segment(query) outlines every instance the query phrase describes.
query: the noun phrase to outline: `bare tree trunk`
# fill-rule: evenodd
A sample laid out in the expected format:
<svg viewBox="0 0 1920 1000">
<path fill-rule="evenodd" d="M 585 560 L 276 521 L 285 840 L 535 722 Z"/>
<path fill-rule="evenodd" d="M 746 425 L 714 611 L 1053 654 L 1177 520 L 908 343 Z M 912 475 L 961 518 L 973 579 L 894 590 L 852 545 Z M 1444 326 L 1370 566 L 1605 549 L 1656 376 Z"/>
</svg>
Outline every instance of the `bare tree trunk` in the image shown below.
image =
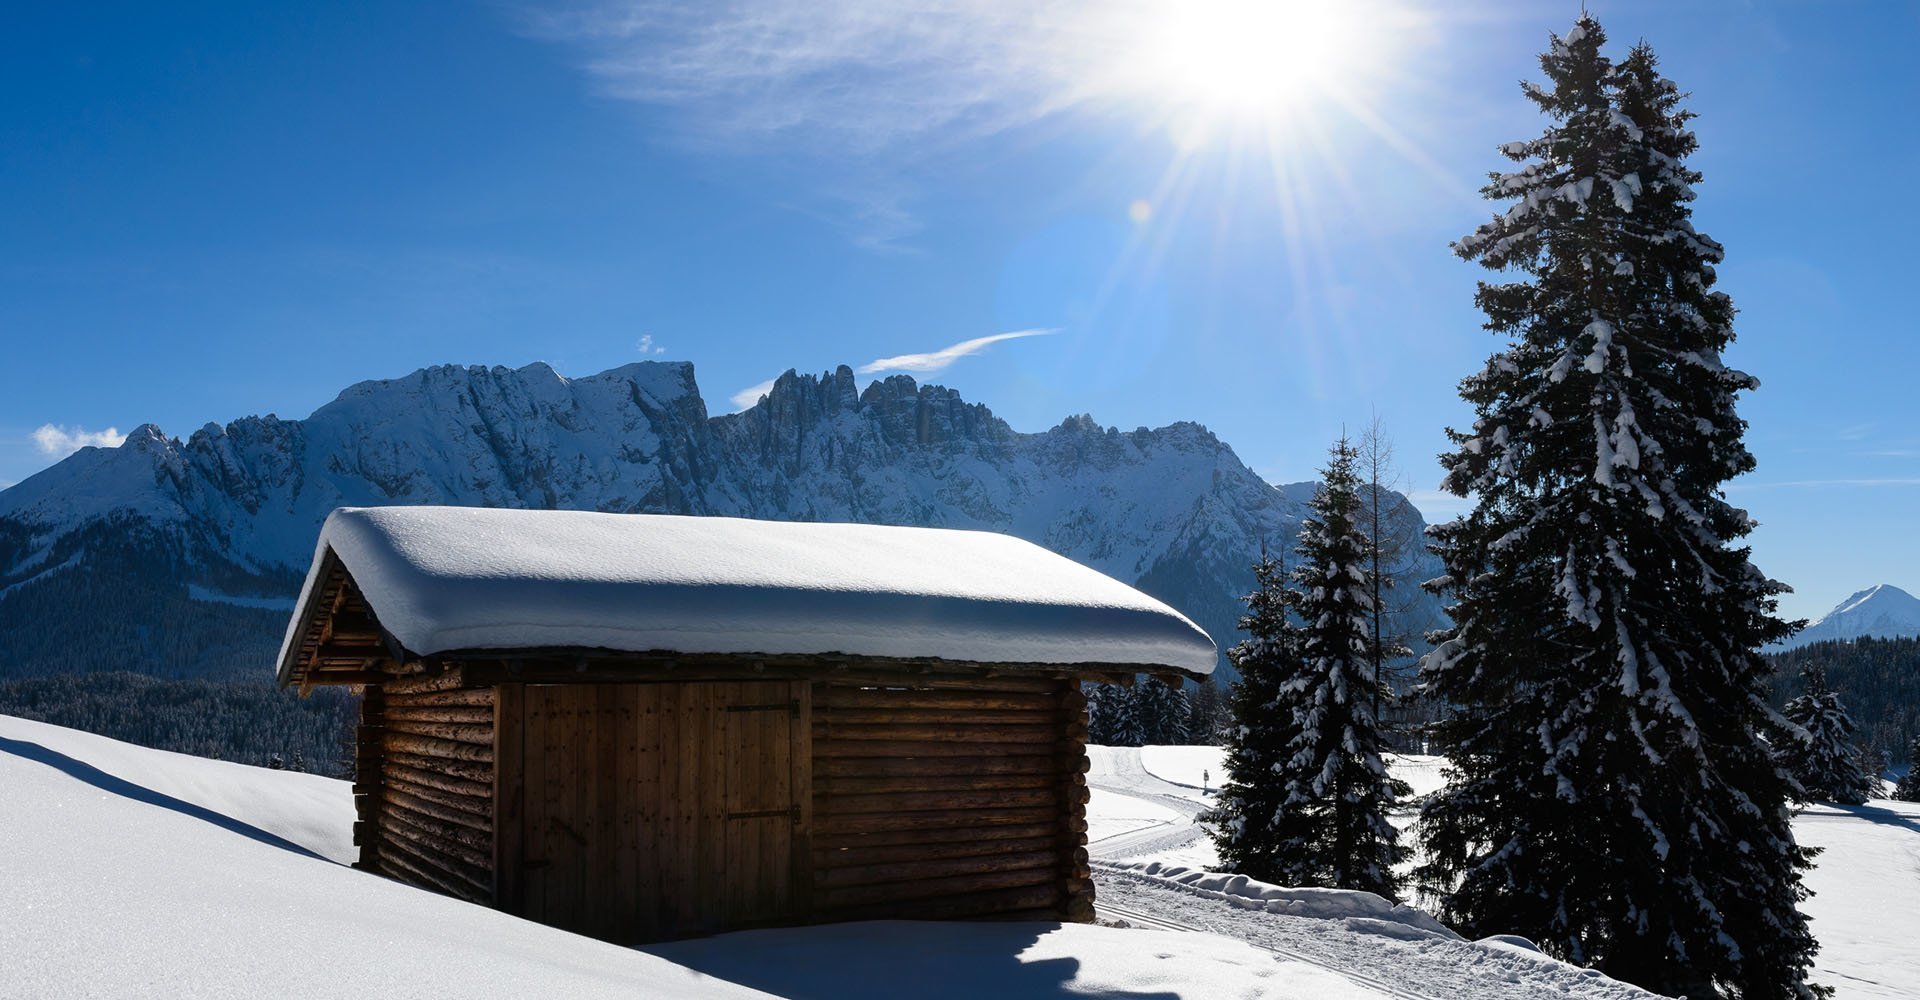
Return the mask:
<svg viewBox="0 0 1920 1000">
<path fill-rule="evenodd" d="M 1374 672 L 1373 709 L 1377 720 L 1380 710 L 1380 692 L 1384 682 L 1385 659 L 1384 654 L 1384 542 L 1383 479 L 1392 478 L 1392 443 L 1385 433 L 1379 416 L 1375 414 L 1360 440 L 1360 458 L 1368 488 L 1364 514 L 1368 520 L 1369 549 L 1372 577 L 1370 585 L 1372 640 L 1368 656 Z"/>
</svg>

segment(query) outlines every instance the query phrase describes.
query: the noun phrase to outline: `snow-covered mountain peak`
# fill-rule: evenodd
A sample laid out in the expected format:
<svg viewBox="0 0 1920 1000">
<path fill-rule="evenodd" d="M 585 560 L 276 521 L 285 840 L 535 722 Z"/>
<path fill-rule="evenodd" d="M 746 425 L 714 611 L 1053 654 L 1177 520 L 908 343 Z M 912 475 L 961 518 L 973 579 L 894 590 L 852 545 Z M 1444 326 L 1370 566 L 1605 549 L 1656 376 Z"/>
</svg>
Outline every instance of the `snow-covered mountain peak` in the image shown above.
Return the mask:
<svg viewBox="0 0 1920 1000">
<path fill-rule="evenodd" d="M 1882 638 L 1920 636 L 1920 599 L 1891 584 L 1879 584 L 1853 594 L 1792 638 L 1781 644 L 1779 648 L 1792 648 L 1820 641 L 1853 639 L 1868 636 Z"/>
</svg>

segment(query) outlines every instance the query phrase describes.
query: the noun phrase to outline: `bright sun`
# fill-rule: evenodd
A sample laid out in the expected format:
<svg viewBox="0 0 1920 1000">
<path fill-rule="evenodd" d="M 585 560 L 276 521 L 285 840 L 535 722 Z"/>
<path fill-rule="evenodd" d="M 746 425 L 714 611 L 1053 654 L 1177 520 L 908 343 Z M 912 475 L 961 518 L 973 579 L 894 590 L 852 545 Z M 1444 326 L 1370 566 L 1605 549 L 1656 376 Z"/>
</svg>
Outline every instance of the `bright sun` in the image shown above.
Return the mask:
<svg viewBox="0 0 1920 1000">
<path fill-rule="evenodd" d="M 1166 89 L 1165 97 L 1204 113 L 1265 116 L 1288 111 L 1311 98 L 1341 90 L 1358 65 L 1363 4 L 1322 0 L 1170 0 L 1141 43 L 1150 76 Z"/>
</svg>

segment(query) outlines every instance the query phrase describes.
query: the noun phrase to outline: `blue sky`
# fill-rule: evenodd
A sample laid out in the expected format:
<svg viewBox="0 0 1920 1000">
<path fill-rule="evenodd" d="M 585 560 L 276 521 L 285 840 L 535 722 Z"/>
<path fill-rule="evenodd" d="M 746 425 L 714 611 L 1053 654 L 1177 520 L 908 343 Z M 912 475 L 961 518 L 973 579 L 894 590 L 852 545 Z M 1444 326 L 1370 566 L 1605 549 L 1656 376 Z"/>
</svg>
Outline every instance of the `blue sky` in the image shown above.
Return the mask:
<svg viewBox="0 0 1920 1000">
<path fill-rule="evenodd" d="M 711 408 L 791 367 L 908 370 L 983 402 L 1024 431 L 1079 413 L 1125 428 L 1188 419 L 1207 424 L 1269 480 L 1309 478 L 1332 437 L 1379 414 L 1396 438 L 1408 483 L 1432 516 L 1454 509 L 1433 493 L 1444 425 L 1464 420 L 1454 385 L 1497 347 L 1469 303 L 1478 272 L 1446 249 L 1490 211 L 1473 193 L 1504 143 L 1542 127 L 1516 85 L 1576 3 L 1466 4 L 1370 0 L 1341 32 L 1342 58 L 1299 51 L 1284 114 L 1205 107 L 1132 56 L 1129 17 L 1151 15 L 1157 0 L 897 5 L 739 0 L 683 7 L 583 0 L 562 8 L 531 5 L 48 5 L 12 12 L 0 58 L 0 484 L 26 478 L 74 444 L 152 421 L 174 435 L 253 412 L 302 417 L 350 383 L 440 363 L 549 364 L 582 375 L 643 358 L 692 361 Z M 1910 61 L 1920 4 L 1590 0 L 1618 46 L 1644 36 L 1700 114 L 1698 225 L 1729 247 L 1722 283 L 1742 309 L 1732 361 L 1764 383 L 1743 405 L 1760 468 L 1733 491 L 1764 525 L 1752 539 L 1762 568 L 1797 588 L 1786 610 L 1809 617 L 1873 582 L 1920 590 L 1919 328 L 1909 307 L 1920 163 L 1920 73 Z M 962 343 L 1020 331 L 1051 331 L 918 359 Z"/>
</svg>

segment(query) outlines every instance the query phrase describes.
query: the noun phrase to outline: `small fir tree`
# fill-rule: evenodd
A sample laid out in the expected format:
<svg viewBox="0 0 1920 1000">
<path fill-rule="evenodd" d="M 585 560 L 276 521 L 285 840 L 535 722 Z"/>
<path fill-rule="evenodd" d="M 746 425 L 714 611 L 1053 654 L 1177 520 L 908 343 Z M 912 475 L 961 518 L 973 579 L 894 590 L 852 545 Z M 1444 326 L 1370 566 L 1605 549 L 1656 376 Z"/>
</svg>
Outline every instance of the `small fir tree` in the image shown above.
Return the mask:
<svg viewBox="0 0 1920 1000">
<path fill-rule="evenodd" d="M 1734 398 L 1758 383 L 1720 360 L 1733 338 L 1731 299 L 1713 288 L 1723 248 L 1692 227 L 1690 203 L 1700 176 L 1684 163 L 1697 146 L 1678 90 L 1643 43 L 1618 65 L 1604 55 L 1601 25 L 1587 14 L 1540 59 L 1548 82 L 1523 89 L 1551 122 L 1542 136 L 1501 148 L 1520 168 L 1493 177 L 1484 194 L 1510 205 L 1455 247 L 1460 256 L 1512 277 L 1481 285 L 1475 301 L 1508 345 L 1460 386 L 1476 417 L 1469 432 L 1452 432 L 1443 488 L 1475 501 L 1470 513 L 1431 532 L 1447 573 L 1432 586 L 1452 594 L 1451 624 L 1421 666 L 1425 692 L 1456 713 L 1436 729 L 1450 781 L 1424 808 L 1422 885 L 1440 898 L 1443 918 L 1466 934 L 1524 933 L 1550 953 L 1663 994 L 1735 1000 L 1801 1000 L 1824 992 L 1807 981 L 1816 945 L 1799 907 L 1812 852 L 1796 845 L 1790 823 L 1794 784 L 1768 751 L 1795 733 L 1765 702 L 1770 669 L 1757 651 L 1792 631 L 1775 613 L 1780 586 L 1753 566 L 1742 540 L 1754 522 L 1724 499 L 1725 482 L 1754 467 Z"/>
<path fill-rule="evenodd" d="M 1390 899 L 1398 898 L 1399 882 L 1392 869 L 1405 855 L 1387 812 L 1410 792 L 1405 784 L 1390 777 L 1383 760 L 1384 741 L 1374 709 L 1381 679 L 1375 668 L 1372 609 L 1373 575 L 1369 565 L 1371 544 L 1359 522 L 1363 510 L 1354 449 L 1344 437 L 1336 445 L 1301 531 L 1290 602 L 1298 622 L 1298 673 L 1281 685 L 1281 700 L 1294 714 L 1289 754 L 1276 776 L 1286 791 L 1282 806 L 1283 851 L 1298 855 L 1308 884 L 1373 892 Z"/>
<path fill-rule="evenodd" d="M 1803 692 L 1786 704 L 1785 716 L 1805 731 L 1805 739 L 1791 739 L 1780 745 L 1777 759 L 1798 780 L 1806 800 L 1853 805 L 1866 803 L 1878 782 L 1878 769 L 1869 774 L 1862 766 L 1862 755 L 1852 742 L 1854 725 L 1836 693 L 1828 686 L 1824 670 L 1811 666 L 1802 672 Z"/>
<path fill-rule="evenodd" d="M 1237 623 L 1248 637 L 1227 652 L 1240 677 L 1229 689 L 1229 716 L 1224 737 L 1224 771 L 1214 807 L 1203 817 L 1224 869 L 1283 886 L 1304 884 L 1307 874 L 1297 854 L 1288 851 L 1278 826 L 1283 821 L 1286 790 L 1276 777 L 1292 753 L 1290 748 L 1297 731 L 1291 705 L 1282 701 L 1282 686 L 1301 672 L 1298 636 L 1288 618 L 1290 601 L 1284 564 L 1265 555 L 1254 567 L 1256 589 L 1245 598 L 1249 610 Z"/>
<path fill-rule="evenodd" d="M 1916 737 L 1909 747 L 1909 768 L 1896 784 L 1892 797 L 1897 800 L 1907 802 L 1920 802 L 1920 737 Z"/>
</svg>

